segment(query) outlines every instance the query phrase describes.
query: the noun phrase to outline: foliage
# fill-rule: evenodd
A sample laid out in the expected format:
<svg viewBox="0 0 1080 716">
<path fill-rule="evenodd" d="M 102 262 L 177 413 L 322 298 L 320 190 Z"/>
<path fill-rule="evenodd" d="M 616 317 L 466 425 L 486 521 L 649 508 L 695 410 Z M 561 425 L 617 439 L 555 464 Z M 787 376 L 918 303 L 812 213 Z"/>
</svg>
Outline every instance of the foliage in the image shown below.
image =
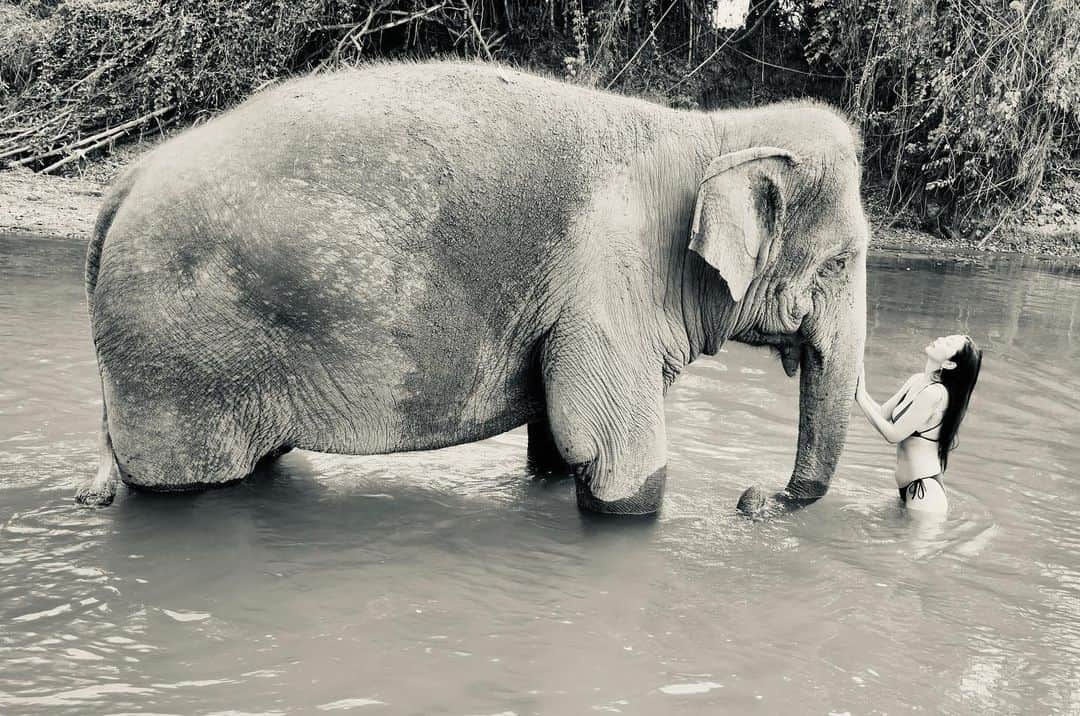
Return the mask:
<svg viewBox="0 0 1080 716">
<path fill-rule="evenodd" d="M 18 93 L 33 81 L 34 57 L 40 44 L 46 40 L 51 28 L 49 22 L 26 8 L 0 4 L 0 102 L 9 95 Z"/>
<path fill-rule="evenodd" d="M 710 21 L 716 0 L 237 0 L 23 0 L 23 8 L 50 18 L 48 34 L 33 47 L 33 80 L 7 103 L 15 112 L 0 111 L 0 159 L 46 171 L 77 167 L 74 162 L 136 132 L 157 131 L 174 122 L 187 122 L 234 104 L 267 83 L 290 74 L 322 70 L 375 57 L 453 55 L 500 59 L 553 71 L 574 82 L 619 89 L 686 107 L 722 105 L 745 99 L 757 101 L 805 93 L 810 75 L 804 70 L 777 76 L 744 59 L 765 51 L 783 62 L 805 65 L 792 39 L 798 37 L 774 1 L 758 5 L 741 31 L 716 30 Z"/>
<path fill-rule="evenodd" d="M 0 157 L 37 167 L 58 168 L 133 130 L 154 129 L 228 106 L 244 97 L 264 83 L 292 71 L 299 49 L 329 11 L 324 0 L 159 0 L 69 0 L 53 8 L 37 2 L 36 12 L 49 15 L 49 33 L 34 47 L 33 80 L 9 105 L 17 110 L 0 118 L 0 129 L 10 137 L 0 144 Z"/>
<path fill-rule="evenodd" d="M 278 78 L 384 57 L 462 56 L 496 59 L 552 72 L 571 82 L 614 89 L 682 107 L 710 108 L 808 95 L 841 101 L 864 128 L 868 175 L 887 183 L 891 208 L 911 207 L 938 230 L 964 232 L 1008 219 L 1033 199 L 1050 155 L 1075 152 L 1080 122 L 1080 4 L 1067 0 L 756 0 L 742 29 L 716 29 L 712 20 L 718 0 L 0 0 L 0 161 L 50 171 L 77 169 L 79 160 L 108 150 L 114 142 L 176 123 L 187 123 L 232 105 Z"/>
<path fill-rule="evenodd" d="M 815 0 L 807 10 L 808 26 L 807 56 L 816 68 L 845 75 L 842 97 L 864 128 L 872 170 L 888 182 L 891 207 L 910 205 L 931 228 L 950 233 L 982 232 L 1015 216 L 1035 199 L 1050 154 L 1055 151 L 1075 152 L 1080 114 L 1080 6 L 1070 0 L 942 0 L 922 4 L 907 0 Z"/>
</svg>

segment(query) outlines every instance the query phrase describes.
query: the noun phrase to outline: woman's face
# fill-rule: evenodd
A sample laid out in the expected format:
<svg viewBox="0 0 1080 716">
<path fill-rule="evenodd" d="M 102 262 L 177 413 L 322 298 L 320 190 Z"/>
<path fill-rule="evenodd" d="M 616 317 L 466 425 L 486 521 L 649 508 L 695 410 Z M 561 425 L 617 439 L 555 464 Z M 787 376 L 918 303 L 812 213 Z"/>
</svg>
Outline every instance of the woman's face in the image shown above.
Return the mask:
<svg viewBox="0 0 1080 716">
<path fill-rule="evenodd" d="M 924 351 L 928 357 L 940 363 L 944 363 L 951 360 L 963 347 L 966 341 L 966 336 L 957 334 L 941 337 L 939 337 L 925 347 Z"/>
</svg>

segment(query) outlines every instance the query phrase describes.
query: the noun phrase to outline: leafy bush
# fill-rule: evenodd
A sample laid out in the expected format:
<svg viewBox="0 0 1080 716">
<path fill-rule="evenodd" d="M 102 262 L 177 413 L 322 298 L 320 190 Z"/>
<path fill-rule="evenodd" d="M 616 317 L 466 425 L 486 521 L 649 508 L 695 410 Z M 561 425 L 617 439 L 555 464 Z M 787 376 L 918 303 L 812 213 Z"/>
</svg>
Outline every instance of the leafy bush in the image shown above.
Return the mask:
<svg viewBox="0 0 1080 716">
<path fill-rule="evenodd" d="M 809 29 L 807 53 L 812 65 L 847 76 L 842 97 L 864 127 L 872 170 L 887 181 L 892 208 L 910 205 L 927 224 L 939 231 L 967 233 L 1001 225 L 1033 201 L 1049 157 L 1055 151 L 1075 151 L 1080 113 L 1080 6 L 1071 0 L 978 0 L 913 3 L 908 0 L 815 0 L 807 10 Z"/>
<path fill-rule="evenodd" d="M 11 5 L 0 5 L 0 102 L 9 95 L 17 93 L 30 84 L 34 76 L 34 57 L 39 47 L 47 38 L 51 30 L 51 23 L 28 8 Z"/>
<path fill-rule="evenodd" d="M 48 35 L 34 46 L 33 80 L 8 106 L 18 109 L 0 118 L 0 128 L 13 137 L 0 144 L 0 158 L 41 168 L 57 168 L 132 131 L 160 127 L 232 105 L 267 82 L 295 70 L 297 56 L 312 34 L 327 18 L 336 19 L 336 9 L 330 0 L 165 0 L 67 0 L 50 13 Z M 38 6 L 46 14 L 51 8 Z"/>
<path fill-rule="evenodd" d="M 426 56 L 452 54 L 505 59 L 550 69 L 578 83 L 615 87 L 687 107 L 731 103 L 737 94 L 762 99 L 791 93 L 734 53 L 765 48 L 797 48 L 776 12 L 751 15 L 752 30 L 716 31 L 709 22 L 716 0 L 550 0 L 544 3 L 520 0 L 33 0 L 33 12 L 51 16 L 48 34 L 33 46 L 33 79 L 9 105 L 18 111 L 0 117 L 0 159 L 50 172 L 76 166 L 73 162 L 136 132 L 152 131 L 228 107 L 275 78 L 380 56 Z M 794 62 L 801 62 L 798 52 L 787 52 Z"/>
<path fill-rule="evenodd" d="M 185 0 L 0 0 L 0 19 L 19 17 L 0 31 L 0 103 L 0 160 L 48 171 L 76 168 L 76 161 L 131 135 L 191 121 L 228 107 L 276 78 L 381 57 L 461 56 L 491 58 L 546 69 L 576 83 L 616 89 L 682 107 L 709 108 L 809 95 L 841 101 L 863 126 L 869 176 L 885 181 L 892 209 L 910 207 L 933 228 L 944 232 L 982 230 L 1011 218 L 1034 198 L 1050 155 L 1075 152 L 1080 122 L 1080 6 L 1073 0 L 787 0 L 757 0 L 742 29 L 718 29 L 712 19 L 717 0 Z"/>
</svg>

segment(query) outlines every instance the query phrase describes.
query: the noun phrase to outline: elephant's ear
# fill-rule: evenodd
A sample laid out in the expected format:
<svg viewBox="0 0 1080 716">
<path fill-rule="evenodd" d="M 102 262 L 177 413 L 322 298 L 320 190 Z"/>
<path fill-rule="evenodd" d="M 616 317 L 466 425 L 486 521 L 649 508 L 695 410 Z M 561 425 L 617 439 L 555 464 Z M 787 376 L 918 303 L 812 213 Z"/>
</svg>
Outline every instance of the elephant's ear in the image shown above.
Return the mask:
<svg viewBox="0 0 1080 716">
<path fill-rule="evenodd" d="M 734 301 L 741 301 L 759 266 L 767 256 L 768 246 L 783 216 L 784 205 L 781 193 L 773 177 L 766 170 L 764 159 L 780 159 L 791 164 L 797 164 L 796 156 L 786 150 L 773 147 L 755 147 L 719 156 L 712 161 L 700 183 L 693 218 L 689 247 L 719 272 L 726 282 Z"/>
</svg>

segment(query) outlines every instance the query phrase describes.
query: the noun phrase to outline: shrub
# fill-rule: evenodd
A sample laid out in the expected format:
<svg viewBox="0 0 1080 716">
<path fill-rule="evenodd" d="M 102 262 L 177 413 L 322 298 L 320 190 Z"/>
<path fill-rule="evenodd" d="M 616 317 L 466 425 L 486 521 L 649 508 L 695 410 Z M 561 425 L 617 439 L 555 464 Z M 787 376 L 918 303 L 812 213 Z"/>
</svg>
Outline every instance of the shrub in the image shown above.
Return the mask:
<svg viewBox="0 0 1080 716">
<path fill-rule="evenodd" d="M 869 178 L 883 180 L 892 209 L 909 207 L 935 230 L 966 232 L 1007 221 L 1034 198 L 1050 155 L 1076 152 L 1080 118 L 1080 6 L 1073 0 L 793 0 L 758 0 L 740 30 L 718 30 L 712 21 L 716 0 L 201 0 L 24 0 L 18 6 L 0 3 L 0 20 L 16 18 L 0 30 L 0 97 L 12 111 L 0 110 L 0 160 L 48 171 L 76 168 L 76 161 L 133 134 L 193 120 L 228 107 L 276 78 L 381 57 L 477 56 L 548 69 L 572 82 L 616 89 L 682 107 L 716 107 L 807 95 L 839 100 L 863 126 Z"/>
<path fill-rule="evenodd" d="M 51 15 L 49 30 L 33 47 L 33 79 L 9 105 L 20 110 L 0 117 L 0 159 L 46 171 L 76 167 L 73 162 L 135 132 L 155 131 L 170 123 L 190 121 L 232 105 L 275 78 L 380 56 L 427 56 L 449 54 L 507 59 L 554 70 L 574 82 L 622 89 L 687 107 L 731 103 L 741 87 L 755 86 L 755 99 L 789 93 L 733 52 L 748 49 L 797 47 L 775 12 L 751 15 L 752 30 L 716 31 L 709 23 L 715 0 L 551 0 L 542 4 L 526 0 L 59 0 L 33 0 L 36 14 Z"/>
<path fill-rule="evenodd" d="M 39 47 L 47 38 L 51 30 L 51 23 L 33 12 L 28 8 L 11 5 L 0 5 L 0 102 L 10 95 L 16 94 L 30 84 L 34 76 L 34 57 Z"/>
<path fill-rule="evenodd" d="M 910 205 L 929 227 L 946 232 L 967 233 L 1001 225 L 1033 201 L 1051 152 L 1075 150 L 1077 121 L 1080 111 L 1080 6 L 1070 0 L 979 0 L 914 3 L 909 0 L 814 0 L 807 12 L 810 31 L 806 51 L 813 66 L 846 74 L 842 97 L 864 127 L 872 170 L 887 183 L 891 208 Z"/>
<path fill-rule="evenodd" d="M 330 0 L 104 0 L 70 0 L 58 6 L 51 16 L 47 36 L 34 46 L 33 81 L 8 105 L 20 110 L 0 118 L 0 127 L 16 137 L 0 145 L 0 157 L 37 168 L 55 169 L 130 132 L 196 118 L 236 103 L 264 84 L 295 70 L 297 58 L 314 30 L 340 16 Z"/>
</svg>

